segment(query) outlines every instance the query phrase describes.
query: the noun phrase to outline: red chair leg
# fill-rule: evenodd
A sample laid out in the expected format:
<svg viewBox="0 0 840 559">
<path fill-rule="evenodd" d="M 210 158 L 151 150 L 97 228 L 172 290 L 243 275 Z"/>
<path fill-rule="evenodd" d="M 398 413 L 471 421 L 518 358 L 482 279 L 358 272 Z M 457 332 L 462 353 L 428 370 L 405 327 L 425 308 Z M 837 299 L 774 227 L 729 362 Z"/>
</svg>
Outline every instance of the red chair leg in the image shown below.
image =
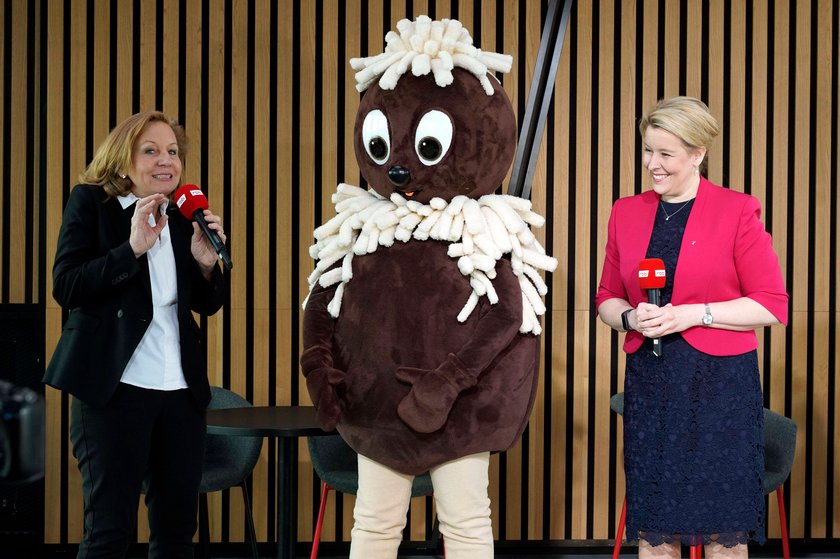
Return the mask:
<svg viewBox="0 0 840 559">
<path fill-rule="evenodd" d="M 690 547 L 690 558 L 693 559 L 702 559 L 702 554 L 703 546 L 701 545 L 694 545 Z"/>
<path fill-rule="evenodd" d="M 622 507 L 620 518 L 615 539 L 615 542 L 612 559 L 618 559 L 619 557 L 623 534 L 624 533 L 626 517 L 626 496 L 623 502 Z"/>
<path fill-rule="evenodd" d="M 782 488 L 781 486 L 776 490 L 779 512 L 781 536 L 782 536 L 783 554 L 784 559 L 790 559 L 789 543 L 787 527 L 787 521 Z"/>
<path fill-rule="evenodd" d="M 313 537 L 312 549 L 310 559 L 317 559 L 319 545 L 323 523 L 327 500 L 329 492 L 332 488 L 322 481 L 322 492 L 320 502 L 318 517 L 315 530 Z"/>
</svg>

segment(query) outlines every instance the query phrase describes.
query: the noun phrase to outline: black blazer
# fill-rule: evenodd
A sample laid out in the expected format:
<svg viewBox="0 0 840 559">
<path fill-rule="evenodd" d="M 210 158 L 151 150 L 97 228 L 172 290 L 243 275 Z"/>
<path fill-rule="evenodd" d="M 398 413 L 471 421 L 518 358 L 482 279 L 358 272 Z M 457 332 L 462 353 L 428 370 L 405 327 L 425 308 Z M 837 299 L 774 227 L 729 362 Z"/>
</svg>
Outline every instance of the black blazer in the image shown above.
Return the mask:
<svg viewBox="0 0 840 559">
<path fill-rule="evenodd" d="M 53 298 L 70 313 L 43 380 L 46 384 L 65 391 L 93 406 L 102 406 L 112 397 L 127 364 L 149 325 L 153 312 L 150 278 L 147 255 L 136 258 L 129 244 L 130 224 L 135 207 L 122 208 L 117 199 L 108 197 L 100 186 L 78 185 L 71 191 L 64 213 L 53 269 Z M 198 404 L 204 408 L 210 399 L 202 337 L 191 311 L 207 315 L 213 314 L 221 308 L 225 300 L 224 281 L 220 268 L 216 266 L 211 281 L 205 280 L 191 253 L 190 245 L 193 229 L 190 222 L 176 210 L 169 212 L 169 227 L 177 272 L 178 314 L 182 366 L 186 381 Z"/>
</svg>

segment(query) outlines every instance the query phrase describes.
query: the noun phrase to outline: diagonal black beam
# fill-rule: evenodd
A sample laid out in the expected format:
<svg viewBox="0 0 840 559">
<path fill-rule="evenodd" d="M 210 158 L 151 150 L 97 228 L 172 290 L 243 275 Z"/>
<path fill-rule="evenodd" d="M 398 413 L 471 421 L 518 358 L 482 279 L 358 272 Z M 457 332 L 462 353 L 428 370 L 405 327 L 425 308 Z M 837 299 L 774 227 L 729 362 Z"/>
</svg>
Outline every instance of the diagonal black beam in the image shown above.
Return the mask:
<svg viewBox="0 0 840 559">
<path fill-rule="evenodd" d="M 550 0 L 541 38 L 539 50 L 515 156 L 511 179 L 508 189 L 508 194 L 529 199 L 534 171 L 550 102 L 552 97 L 557 68 L 565 36 L 573 0 L 564 0 L 562 13 L 559 9 L 559 0 Z"/>
</svg>

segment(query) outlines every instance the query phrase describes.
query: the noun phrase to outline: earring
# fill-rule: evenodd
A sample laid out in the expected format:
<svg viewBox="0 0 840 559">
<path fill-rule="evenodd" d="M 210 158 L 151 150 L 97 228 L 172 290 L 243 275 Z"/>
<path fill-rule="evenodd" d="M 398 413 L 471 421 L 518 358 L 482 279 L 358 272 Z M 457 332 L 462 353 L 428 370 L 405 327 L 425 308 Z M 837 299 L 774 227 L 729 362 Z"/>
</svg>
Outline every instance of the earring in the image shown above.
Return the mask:
<svg viewBox="0 0 840 559">
<path fill-rule="evenodd" d="M 121 173 L 120 175 L 119 173 L 119 177 L 122 179 L 125 179 L 126 177 L 126 175 Z"/>
<path fill-rule="evenodd" d="M 694 173 L 695 175 L 699 175 L 699 166 L 694 165 Z"/>
</svg>

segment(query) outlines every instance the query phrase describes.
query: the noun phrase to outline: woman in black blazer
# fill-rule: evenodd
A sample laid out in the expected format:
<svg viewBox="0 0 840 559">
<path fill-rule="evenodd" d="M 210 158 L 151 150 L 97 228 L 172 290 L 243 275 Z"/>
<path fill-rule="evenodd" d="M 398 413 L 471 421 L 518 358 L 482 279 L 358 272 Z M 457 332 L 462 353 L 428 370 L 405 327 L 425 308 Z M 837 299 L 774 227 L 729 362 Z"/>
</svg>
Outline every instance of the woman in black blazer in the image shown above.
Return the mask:
<svg viewBox="0 0 840 559">
<path fill-rule="evenodd" d="M 64 213 L 53 270 L 53 297 L 69 314 L 43 382 L 72 394 L 70 437 L 81 475 L 84 495 L 84 535 L 79 547 L 79 558 L 124 557 L 133 535 L 142 480 L 149 479 L 146 495 L 150 529 L 149 557 L 171 558 L 192 557 L 192 540 L 196 527 L 197 498 L 204 452 L 205 410 L 210 398 L 202 336 L 192 312 L 211 315 L 224 305 L 224 280 L 213 248 L 196 223 L 191 223 L 174 208 L 169 197 L 180 183 L 186 140 L 182 127 L 161 112 L 142 112 L 129 117 L 112 130 L 71 192 Z M 205 220 L 226 241 L 219 217 L 205 209 Z"/>
</svg>

